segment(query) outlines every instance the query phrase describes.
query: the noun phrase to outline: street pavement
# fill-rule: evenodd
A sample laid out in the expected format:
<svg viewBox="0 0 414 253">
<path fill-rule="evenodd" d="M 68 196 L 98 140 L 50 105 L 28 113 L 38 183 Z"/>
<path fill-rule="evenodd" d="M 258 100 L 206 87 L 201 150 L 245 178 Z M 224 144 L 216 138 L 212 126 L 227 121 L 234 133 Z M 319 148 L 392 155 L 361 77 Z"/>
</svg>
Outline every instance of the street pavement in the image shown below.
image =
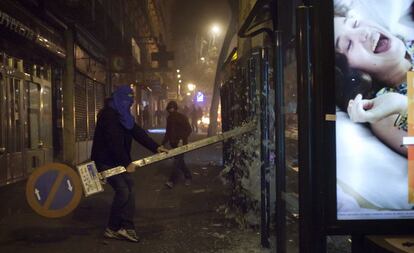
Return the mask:
<svg viewBox="0 0 414 253">
<path fill-rule="evenodd" d="M 25 181 L 5 186 L 0 188 L 0 252 L 9 253 L 31 252 L 52 253 L 66 252 L 70 253 L 115 252 L 172 253 L 223 252 L 271 252 L 261 248 L 259 231 L 248 229 L 240 229 L 237 224 L 226 218 L 224 214 L 217 211 L 229 198 L 229 186 L 224 184 L 220 178 L 219 174 L 222 168 L 222 144 L 216 144 L 186 154 L 186 162 L 193 174 L 193 180 L 191 186 L 184 186 L 182 179 L 174 189 L 167 189 L 164 185 L 172 168 L 172 161 L 168 160 L 153 164 L 137 170 L 134 174 L 136 185 L 136 207 L 135 221 L 138 234 L 141 238 L 141 243 L 136 243 L 120 240 L 104 239 L 102 234 L 106 224 L 113 193 L 112 189 L 106 185 L 104 192 L 83 199 L 75 211 L 63 218 L 51 219 L 42 217 L 33 212 L 27 204 L 25 196 Z M 135 160 L 152 154 L 138 145 L 134 145 L 132 154 Z M 161 141 L 161 135 L 152 135 L 156 140 Z M 199 133 L 193 140 L 205 137 Z"/>
</svg>

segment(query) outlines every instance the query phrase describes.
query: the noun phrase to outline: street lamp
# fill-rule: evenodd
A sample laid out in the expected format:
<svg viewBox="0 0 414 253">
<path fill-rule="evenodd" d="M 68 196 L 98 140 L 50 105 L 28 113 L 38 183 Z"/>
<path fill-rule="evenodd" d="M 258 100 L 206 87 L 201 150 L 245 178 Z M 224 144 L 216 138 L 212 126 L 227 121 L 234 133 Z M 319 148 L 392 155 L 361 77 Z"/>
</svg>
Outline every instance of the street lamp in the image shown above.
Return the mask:
<svg viewBox="0 0 414 253">
<path fill-rule="evenodd" d="M 177 78 L 181 78 L 181 75 L 179 74 L 178 73 Z"/>
<path fill-rule="evenodd" d="M 216 24 L 215 24 L 211 27 L 212 39 L 211 45 L 214 45 L 215 44 L 215 40 L 218 35 L 219 35 L 221 30 L 219 26 Z"/>
<path fill-rule="evenodd" d="M 191 92 L 195 90 L 196 86 L 195 84 L 189 83 L 187 86 L 189 91 Z"/>
<path fill-rule="evenodd" d="M 214 24 L 211 28 L 211 31 L 215 37 L 216 36 L 219 35 L 221 29 L 220 28 L 216 23 L 215 26 Z"/>
</svg>

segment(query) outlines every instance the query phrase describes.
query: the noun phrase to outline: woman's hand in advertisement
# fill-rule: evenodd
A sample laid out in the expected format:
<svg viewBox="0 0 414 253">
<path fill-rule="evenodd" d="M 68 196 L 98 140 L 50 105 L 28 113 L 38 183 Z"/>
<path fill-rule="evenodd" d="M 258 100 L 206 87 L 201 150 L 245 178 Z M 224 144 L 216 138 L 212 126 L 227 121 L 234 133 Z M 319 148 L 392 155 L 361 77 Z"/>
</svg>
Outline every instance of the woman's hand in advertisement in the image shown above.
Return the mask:
<svg viewBox="0 0 414 253">
<path fill-rule="evenodd" d="M 366 122 L 373 123 L 394 114 L 404 113 L 407 109 L 407 96 L 397 93 L 391 92 L 379 96 L 373 99 L 363 99 L 361 94 L 358 94 L 354 99 L 349 101 L 347 110 L 350 118 L 353 122 L 366 123 Z"/>
</svg>

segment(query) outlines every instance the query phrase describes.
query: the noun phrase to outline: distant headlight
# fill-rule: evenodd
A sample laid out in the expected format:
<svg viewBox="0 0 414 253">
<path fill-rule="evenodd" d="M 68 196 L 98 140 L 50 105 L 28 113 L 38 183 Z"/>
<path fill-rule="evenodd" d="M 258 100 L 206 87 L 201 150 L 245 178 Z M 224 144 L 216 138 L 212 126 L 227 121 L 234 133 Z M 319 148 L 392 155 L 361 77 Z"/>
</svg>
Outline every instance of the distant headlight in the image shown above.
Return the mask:
<svg viewBox="0 0 414 253">
<path fill-rule="evenodd" d="M 210 120 L 209 117 L 205 116 L 203 116 L 201 120 L 201 122 L 204 124 L 208 124 L 206 125 L 210 124 Z"/>
</svg>

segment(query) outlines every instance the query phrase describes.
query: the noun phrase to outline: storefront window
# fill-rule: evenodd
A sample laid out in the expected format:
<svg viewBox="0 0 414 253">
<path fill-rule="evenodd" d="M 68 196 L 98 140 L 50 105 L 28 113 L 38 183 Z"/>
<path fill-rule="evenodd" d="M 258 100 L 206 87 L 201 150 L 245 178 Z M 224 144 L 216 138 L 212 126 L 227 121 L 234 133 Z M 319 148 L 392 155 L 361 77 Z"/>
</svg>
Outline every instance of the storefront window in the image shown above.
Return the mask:
<svg viewBox="0 0 414 253">
<path fill-rule="evenodd" d="M 21 126 L 22 128 L 21 113 L 20 115 L 21 110 L 20 106 L 21 106 L 20 100 L 21 96 L 20 84 L 21 80 L 10 78 L 9 81 L 9 97 L 8 110 L 10 114 L 10 122 L 8 136 L 9 134 L 9 152 L 17 152 L 21 151 L 21 145 L 22 135 Z"/>
<path fill-rule="evenodd" d="M 28 86 L 26 90 L 27 94 L 26 96 L 27 98 L 27 136 L 27 147 L 31 149 L 37 149 L 39 142 L 39 138 L 40 110 L 40 85 L 33 83 L 28 83 Z"/>
<path fill-rule="evenodd" d="M 49 87 L 42 87 L 41 93 L 42 101 L 42 125 L 41 134 L 44 147 L 52 147 L 52 134 L 51 136 L 52 130 L 52 104 L 51 97 L 52 99 L 51 90 Z"/>
</svg>

